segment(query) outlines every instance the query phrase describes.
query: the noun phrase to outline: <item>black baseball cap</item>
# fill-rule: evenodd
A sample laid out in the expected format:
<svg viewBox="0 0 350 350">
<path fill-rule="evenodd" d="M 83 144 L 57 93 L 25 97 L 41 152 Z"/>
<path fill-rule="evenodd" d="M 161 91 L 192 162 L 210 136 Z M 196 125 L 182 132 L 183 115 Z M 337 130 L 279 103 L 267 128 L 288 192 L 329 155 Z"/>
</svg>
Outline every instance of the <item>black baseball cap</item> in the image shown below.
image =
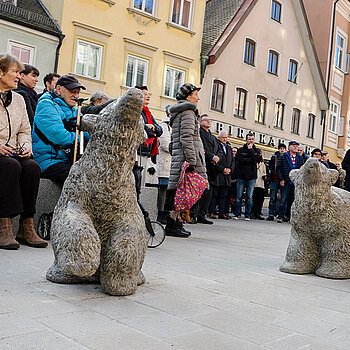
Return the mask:
<svg viewBox="0 0 350 350">
<path fill-rule="evenodd" d="M 290 141 L 289 144 L 289 146 L 294 145 L 298 145 L 299 147 L 299 143 L 296 141 Z"/>
<path fill-rule="evenodd" d="M 74 90 L 72 89 L 80 88 L 84 90 L 86 90 L 85 86 L 84 86 L 80 83 L 79 83 L 78 79 L 73 76 L 69 75 L 62 75 L 58 80 L 56 84 L 56 86 L 59 85 L 64 87 L 69 90 Z"/>
</svg>

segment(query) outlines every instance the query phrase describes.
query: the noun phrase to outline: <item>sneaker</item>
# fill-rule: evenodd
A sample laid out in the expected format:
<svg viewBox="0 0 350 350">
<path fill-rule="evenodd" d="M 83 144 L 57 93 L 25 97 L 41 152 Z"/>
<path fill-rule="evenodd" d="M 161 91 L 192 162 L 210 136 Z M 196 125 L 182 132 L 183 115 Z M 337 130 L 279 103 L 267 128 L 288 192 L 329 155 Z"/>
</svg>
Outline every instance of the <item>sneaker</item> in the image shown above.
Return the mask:
<svg viewBox="0 0 350 350">
<path fill-rule="evenodd" d="M 272 216 L 268 216 L 266 219 L 266 221 L 274 221 L 274 217 Z"/>
<path fill-rule="evenodd" d="M 245 221 L 250 221 L 251 220 L 250 217 L 245 217 Z"/>
<path fill-rule="evenodd" d="M 232 218 L 235 220 L 239 220 L 240 218 L 240 217 L 236 215 Z"/>
</svg>

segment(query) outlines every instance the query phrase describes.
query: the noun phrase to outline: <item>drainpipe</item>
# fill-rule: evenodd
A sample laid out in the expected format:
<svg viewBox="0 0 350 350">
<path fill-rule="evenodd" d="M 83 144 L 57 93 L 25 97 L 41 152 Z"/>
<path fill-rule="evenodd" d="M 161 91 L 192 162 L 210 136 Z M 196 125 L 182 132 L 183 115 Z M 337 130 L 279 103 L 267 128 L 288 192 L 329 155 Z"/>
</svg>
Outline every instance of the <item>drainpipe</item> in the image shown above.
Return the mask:
<svg viewBox="0 0 350 350">
<path fill-rule="evenodd" d="M 58 63 L 60 53 L 60 49 L 62 45 L 63 40 L 65 37 L 57 23 L 53 18 L 49 12 L 46 8 L 41 1 L 42 0 L 37 0 L 47 15 L 52 21 L 59 32 L 58 39 L 59 37 L 59 42 L 56 49 L 55 59 L 54 68 L 54 73 L 57 73 Z"/>
<path fill-rule="evenodd" d="M 66 35 L 61 34 L 59 37 L 59 41 L 58 45 L 56 49 L 55 61 L 54 66 L 54 73 L 57 73 L 59 57 L 60 53 L 60 49 L 62 45 L 63 40 L 65 36 Z"/>
<path fill-rule="evenodd" d="M 336 6 L 339 0 L 335 0 L 333 7 L 332 21 L 331 38 L 330 48 L 329 61 L 326 87 L 327 97 L 329 94 L 330 77 L 331 71 L 332 62 L 333 48 L 334 38 L 335 26 L 335 22 Z M 323 149 L 324 143 L 325 134 L 326 120 L 326 111 L 321 111 L 321 123 L 323 123 L 322 136 L 321 149 Z"/>
</svg>

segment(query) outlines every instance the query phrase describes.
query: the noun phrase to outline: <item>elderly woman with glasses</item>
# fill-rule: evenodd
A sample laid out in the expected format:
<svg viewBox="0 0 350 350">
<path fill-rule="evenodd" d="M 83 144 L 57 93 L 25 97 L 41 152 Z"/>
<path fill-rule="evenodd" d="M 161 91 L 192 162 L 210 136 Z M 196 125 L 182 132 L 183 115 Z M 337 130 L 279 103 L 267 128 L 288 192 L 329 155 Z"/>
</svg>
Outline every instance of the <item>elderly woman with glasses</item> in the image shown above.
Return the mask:
<svg viewBox="0 0 350 350">
<path fill-rule="evenodd" d="M 47 243 L 39 238 L 34 230 L 33 219 L 40 177 L 40 169 L 37 163 L 32 159 L 31 138 L 31 129 L 24 100 L 22 96 L 12 90 L 17 88 L 17 85 L 20 79 L 20 73 L 22 66 L 13 56 L 0 54 L 0 249 L 19 249 L 19 243 L 34 247 L 46 247 Z M 12 218 L 21 214 L 19 230 L 15 240 L 12 230 Z"/>
</svg>

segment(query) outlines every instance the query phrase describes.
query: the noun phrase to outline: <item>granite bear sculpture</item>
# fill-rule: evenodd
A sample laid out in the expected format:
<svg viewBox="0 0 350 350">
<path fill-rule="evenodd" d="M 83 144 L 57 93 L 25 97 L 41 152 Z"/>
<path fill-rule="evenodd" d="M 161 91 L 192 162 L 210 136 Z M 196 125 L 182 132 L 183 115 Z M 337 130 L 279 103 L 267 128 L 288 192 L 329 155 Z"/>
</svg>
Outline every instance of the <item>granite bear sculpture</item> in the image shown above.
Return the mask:
<svg viewBox="0 0 350 350">
<path fill-rule="evenodd" d="M 350 206 L 350 192 L 332 186 L 338 178 L 338 170 L 331 170 L 314 158 L 309 158 L 301 169 L 291 171 L 290 177 L 295 185 L 295 200 L 292 206 L 291 231 L 291 236 L 284 264 L 280 267 L 280 271 L 295 274 L 304 274 L 313 273 L 322 277 L 341 279 L 350 278 L 350 224 L 349 220 Z"/>
<path fill-rule="evenodd" d="M 54 263 L 47 273 L 47 279 L 53 282 L 65 283 L 100 282 L 107 293 L 113 295 L 129 295 L 134 293 L 138 285 L 146 281 L 141 271 L 147 246 L 147 235 L 143 217 L 137 203 L 134 180 L 132 171 L 138 146 L 143 140 L 143 122 L 140 116 L 143 103 L 143 93 L 137 89 L 130 89 L 124 96 L 104 109 L 99 115 L 85 115 L 82 120 L 82 125 L 90 134 L 91 138 L 81 159 L 73 165 L 63 188 L 60 199 L 55 207 L 51 229 L 51 240 L 55 258 Z"/>
</svg>

